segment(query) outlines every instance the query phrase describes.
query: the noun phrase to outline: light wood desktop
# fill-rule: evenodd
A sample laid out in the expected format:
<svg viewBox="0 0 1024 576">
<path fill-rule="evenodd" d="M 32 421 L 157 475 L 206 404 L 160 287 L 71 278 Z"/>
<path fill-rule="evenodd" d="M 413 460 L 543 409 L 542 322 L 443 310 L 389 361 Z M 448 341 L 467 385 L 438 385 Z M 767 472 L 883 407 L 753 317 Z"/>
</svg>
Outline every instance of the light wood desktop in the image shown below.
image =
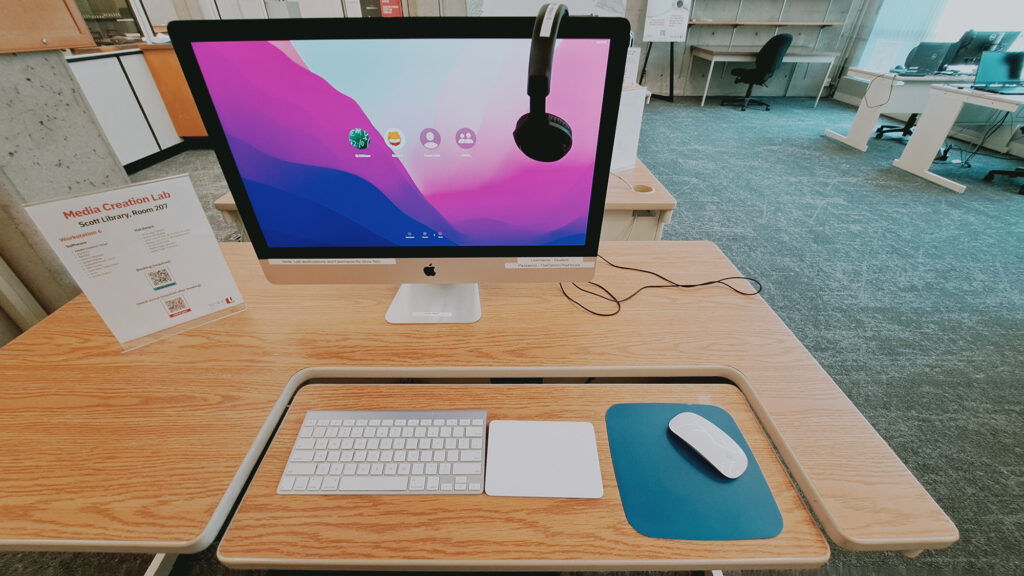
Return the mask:
<svg viewBox="0 0 1024 576">
<path fill-rule="evenodd" d="M 368 285 L 283 286 L 266 282 L 249 243 L 228 243 L 221 246 L 249 310 L 125 354 L 86 299 L 81 295 L 0 350 L 0 381 L 5 384 L 0 410 L 0 549 L 192 552 L 208 547 L 220 529 L 294 390 L 285 384 L 298 371 L 312 366 L 385 367 L 397 377 L 405 370 L 436 366 L 450 372 L 478 370 L 478 376 L 531 368 L 573 367 L 576 376 L 613 373 L 626 377 L 691 375 L 728 378 L 740 388 L 825 531 L 839 545 L 850 549 L 915 551 L 948 546 L 959 538 L 956 527 L 802 345 L 760 297 L 743 297 L 721 286 L 690 290 L 650 290 L 628 302 L 617 317 L 593 317 L 565 300 L 555 284 L 486 284 L 479 287 L 484 317 L 474 325 L 387 325 L 383 318 L 396 287 Z M 694 283 L 738 274 L 716 245 L 706 242 L 607 242 L 599 251 L 613 262 L 654 269 L 681 283 Z M 597 280 L 620 296 L 652 281 L 651 277 L 598 264 Z"/>
<path fill-rule="evenodd" d="M 659 384 L 575 385 L 314 385 L 301 388 L 221 541 L 217 557 L 232 568 L 497 570 L 513 568 L 535 570 L 686 570 L 754 567 L 815 568 L 828 560 L 830 550 L 778 460 L 741 392 L 732 385 Z M 482 495 L 399 496 L 277 495 L 277 487 L 306 410 L 341 410 L 384 409 L 399 406 L 404 409 L 487 409 L 489 420 L 591 421 L 595 428 L 604 494 L 600 499 L 505 498 Z M 714 404 L 732 414 L 762 469 L 783 516 L 783 532 L 774 538 L 726 541 L 691 541 L 648 538 L 633 530 L 624 514 L 609 451 L 605 412 L 612 404 L 637 402 Z"/>
<path fill-rule="evenodd" d="M 868 143 L 882 114 L 915 114 L 923 111 L 929 99 L 931 86 L 937 84 L 964 83 L 968 84 L 974 80 L 974 76 L 937 75 L 921 76 L 902 76 L 889 72 L 877 72 L 856 68 L 850 68 L 847 73 L 849 77 L 869 82 L 865 94 L 860 103 L 852 125 L 848 133 L 843 135 L 831 130 L 826 130 L 825 135 L 829 137 L 861 151 L 866 151 Z"/>
<path fill-rule="evenodd" d="M 641 161 L 637 160 L 636 167 L 611 173 L 608 185 L 601 236 L 602 240 L 660 240 L 665 226 L 670 222 L 672 213 L 676 206 L 676 200 Z M 244 235 L 244 228 L 232 195 L 228 193 L 216 199 L 213 204 L 228 224 L 235 227 Z"/>
<path fill-rule="evenodd" d="M 962 193 L 966 186 L 930 171 L 930 167 L 965 104 L 971 104 L 1012 113 L 1024 105 L 1024 95 L 1004 95 L 972 89 L 964 86 L 935 85 L 930 87 L 931 92 L 916 128 L 899 159 L 893 162 L 894 166 L 958 193 Z"/>
<path fill-rule="evenodd" d="M 761 46 L 701 46 L 693 45 L 691 49 L 689 66 L 688 70 L 692 71 L 694 57 L 709 61 L 709 68 L 701 102 L 702 107 L 705 103 L 716 62 L 755 62 Z M 790 47 L 783 59 L 783 63 L 819 63 L 828 65 L 823 83 L 819 90 L 815 102 L 816 107 L 824 89 L 829 83 L 831 72 L 839 53 L 820 51 L 802 47 Z"/>
</svg>

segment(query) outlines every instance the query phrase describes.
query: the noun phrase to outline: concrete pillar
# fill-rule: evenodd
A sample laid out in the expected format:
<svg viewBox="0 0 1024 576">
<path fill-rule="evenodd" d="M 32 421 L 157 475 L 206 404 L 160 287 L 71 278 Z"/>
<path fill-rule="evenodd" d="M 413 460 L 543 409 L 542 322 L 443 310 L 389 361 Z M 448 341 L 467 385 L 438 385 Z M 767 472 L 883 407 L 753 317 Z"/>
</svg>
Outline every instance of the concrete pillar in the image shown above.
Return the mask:
<svg viewBox="0 0 1024 576">
<path fill-rule="evenodd" d="M 47 311 L 51 312 L 75 296 L 80 290 L 32 223 L 22 206 L 30 203 L 68 197 L 91 191 L 128 184 L 129 180 L 103 133 L 60 52 L 37 52 L 0 55 L 0 255 Z"/>
</svg>

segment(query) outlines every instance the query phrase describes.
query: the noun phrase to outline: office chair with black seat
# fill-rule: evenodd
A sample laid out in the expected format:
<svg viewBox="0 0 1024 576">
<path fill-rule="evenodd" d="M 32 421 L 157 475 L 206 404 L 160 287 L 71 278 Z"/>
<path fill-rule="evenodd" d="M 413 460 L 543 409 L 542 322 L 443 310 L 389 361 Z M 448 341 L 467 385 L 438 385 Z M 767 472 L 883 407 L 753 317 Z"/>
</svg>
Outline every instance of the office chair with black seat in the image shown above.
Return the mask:
<svg viewBox="0 0 1024 576">
<path fill-rule="evenodd" d="M 734 69 L 730 72 L 737 77 L 735 82 L 749 84 L 744 97 L 733 97 L 725 98 L 721 101 L 721 105 L 740 105 L 740 111 L 745 110 L 750 103 L 764 106 L 766 111 L 770 110 L 770 104 L 751 97 L 752 88 L 755 84 L 763 86 L 774 74 L 779 67 L 794 38 L 789 34 L 779 34 L 768 40 L 756 56 L 755 68 L 746 68 Z"/>
</svg>

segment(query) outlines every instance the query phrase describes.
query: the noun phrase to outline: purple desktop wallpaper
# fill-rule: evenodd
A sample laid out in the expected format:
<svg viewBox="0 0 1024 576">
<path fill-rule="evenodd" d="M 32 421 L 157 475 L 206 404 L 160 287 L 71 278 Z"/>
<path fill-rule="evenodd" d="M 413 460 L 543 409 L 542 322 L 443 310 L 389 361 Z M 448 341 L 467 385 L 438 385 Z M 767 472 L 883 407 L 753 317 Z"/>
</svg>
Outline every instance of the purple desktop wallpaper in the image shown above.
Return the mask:
<svg viewBox="0 0 1024 576">
<path fill-rule="evenodd" d="M 530 108 L 525 90 L 529 40 L 509 39 L 251 41 L 194 43 L 195 54 L 268 247 L 511 246 L 584 245 L 608 52 L 607 40 L 565 39 L 558 42 L 547 110 L 570 122 L 574 146 L 564 159 L 548 164 L 528 159 L 516 146 L 511 135 L 517 119 Z"/>
</svg>

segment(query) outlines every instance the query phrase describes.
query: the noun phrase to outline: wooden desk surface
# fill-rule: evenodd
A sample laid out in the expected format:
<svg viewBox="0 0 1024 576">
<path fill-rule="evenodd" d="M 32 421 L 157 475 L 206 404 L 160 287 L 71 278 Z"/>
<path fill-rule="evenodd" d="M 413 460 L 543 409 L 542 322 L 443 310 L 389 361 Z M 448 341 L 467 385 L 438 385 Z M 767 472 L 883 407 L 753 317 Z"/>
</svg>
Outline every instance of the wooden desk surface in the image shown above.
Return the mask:
<svg viewBox="0 0 1024 576">
<path fill-rule="evenodd" d="M 521 570 L 646 569 L 817 568 L 829 558 L 829 549 L 773 451 L 739 389 L 729 385 L 647 384 L 519 385 L 365 385 L 326 384 L 301 387 L 219 545 L 218 558 L 232 568 L 461 569 L 487 570 L 514 567 Z M 405 496 L 277 495 L 277 486 L 307 410 L 395 409 L 487 409 L 489 420 L 545 420 L 593 422 L 605 495 L 599 499 L 504 498 L 481 495 Z M 605 412 L 612 404 L 637 402 L 711 404 L 725 408 L 737 422 L 768 482 L 783 517 L 784 531 L 774 538 L 726 541 L 683 541 L 644 537 L 631 527 L 625 517 L 610 456 Z"/>
<path fill-rule="evenodd" d="M 248 243 L 221 245 L 249 310 L 126 354 L 82 295 L 0 350 L 0 380 L 4 388 L 0 411 L 0 549 L 192 551 L 208 546 L 216 532 L 210 517 L 230 502 L 229 488 L 254 442 L 291 375 L 310 366 L 599 366 L 652 368 L 693 365 L 698 372 L 729 377 L 740 385 L 829 537 L 846 548 L 913 550 L 948 546 L 959 538 L 955 526 L 799 342 L 760 297 L 742 297 L 720 286 L 691 290 L 650 290 L 628 302 L 618 317 L 594 318 L 564 300 L 556 284 L 482 284 L 483 320 L 470 325 L 386 325 L 383 318 L 396 287 L 368 285 L 279 286 L 266 282 Z M 691 283 L 738 273 L 713 243 L 703 242 L 607 242 L 600 252 L 614 262 L 655 269 L 679 282 Z M 598 265 L 597 279 L 618 295 L 651 281 L 648 276 Z"/>
<path fill-rule="evenodd" d="M 605 206 L 607 210 L 673 210 L 676 206 L 676 200 L 654 176 L 646 166 L 638 158 L 636 168 L 621 170 L 612 173 L 609 180 Z M 230 192 L 216 199 L 214 203 L 216 210 L 238 212 L 235 202 Z"/>
<path fill-rule="evenodd" d="M 677 201 L 638 158 L 635 168 L 612 172 L 609 180 L 605 204 L 605 210 L 675 210 Z"/>
<path fill-rule="evenodd" d="M 692 54 L 700 57 L 711 56 L 717 59 L 724 57 L 747 57 L 754 58 L 763 46 L 742 46 L 738 45 L 728 46 L 707 46 L 693 45 L 691 49 Z M 820 51 L 805 47 L 795 46 L 787 50 L 784 61 L 791 61 L 802 58 L 814 58 L 818 61 L 824 62 L 836 58 L 840 53 L 828 51 Z"/>
</svg>

